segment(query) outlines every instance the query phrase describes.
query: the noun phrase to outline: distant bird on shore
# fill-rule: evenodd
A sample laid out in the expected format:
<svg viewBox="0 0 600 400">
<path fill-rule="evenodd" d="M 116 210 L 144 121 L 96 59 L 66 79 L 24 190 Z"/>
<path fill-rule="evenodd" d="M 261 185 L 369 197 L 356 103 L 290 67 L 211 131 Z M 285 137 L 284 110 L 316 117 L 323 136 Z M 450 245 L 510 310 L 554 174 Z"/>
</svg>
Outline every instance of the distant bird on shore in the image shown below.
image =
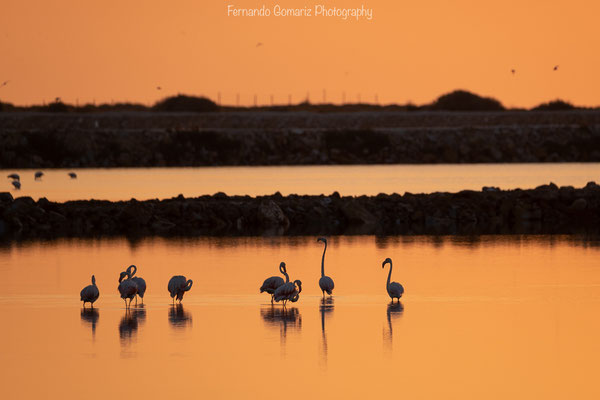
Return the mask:
<svg viewBox="0 0 600 400">
<path fill-rule="evenodd" d="M 34 176 L 35 180 L 41 179 L 44 174 L 42 171 L 38 171 L 36 172 L 35 172 Z"/>
<path fill-rule="evenodd" d="M 264 281 L 260 289 L 260 293 L 266 292 L 271 294 L 271 302 L 273 305 L 273 295 L 276 289 L 283 285 L 285 283 L 282 277 L 276 276 L 272 276 L 264 280 Z M 281 262 L 279 267 L 279 271 L 287 278 L 287 282 L 289 282 L 289 277 L 285 269 L 285 263 Z"/>
<path fill-rule="evenodd" d="M 93 309 L 93 303 L 97 300 L 99 296 L 99 292 L 94 275 L 92 275 L 91 280 L 92 284 L 85 287 L 81 290 L 80 295 L 80 300 L 83 301 L 83 306 L 85 309 L 85 303 L 90 302 Z"/>
<path fill-rule="evenodd" d="M 71 179 L 75 179 L 77 178 L 77 174 L 74 172 L 69 172 L 68 175 Z"/>
<path fill-rule="evenodd" d="M 404 292 L 404 288 L 400 283 L 396 282 L 390 282 L 392 271 L 392 262 L 391 258 L 386 258 L 381 265 L 383 269 L 388 262 L 390 264 L 390 268 L 386 284 L 386 289 L 393 302 L 395 297 L 399 300 L 402 296 Z"/>
<path fill-rule="evenodd" d="M 185 293 L 191 289 L 193 282 L 192 280 L 186 280 L 186 276 L 182 276 L 173 276 L 170 280 L 168 284 L 168 290 L 172 299 L 174 304 L 176 298 L 181 303 L 182 300 Z"/>
<path fill-rule="evenodd" d="M 10 174 L 6 177 L 17 181 L 20 181 L 20 177 L 19 174 L 15 173 L 11 173 L 13 174 Z"/>
<path fill-rule="evenodd" d="M 16 180 L 15 180 L 11 182 L 13 186 L 15 189 L 16 190 L 20 190 L 21 186 L 21 185 L 20 181 Z"/>
<path fill-rule="evenodd" d="M 557 71 L 559 67 L 559 65 L 555 65 L 553 69 L 553 71 Z"/>
<path fill-rule="evenodd" d="M 319 280 L 319 286 L 322 291 L 324 298 L 326 293 L 331 296 L 334 288 L 334 283 L 333 279 L 328 276 L 324 275 L 324 265 L 325 255 L 327 247 L 327 242 L 326 238 L 321 237 L 316 240 L 324 243 L 324 248 L 322 257 L 321 270 L 321 277 Z"/>
</svg>

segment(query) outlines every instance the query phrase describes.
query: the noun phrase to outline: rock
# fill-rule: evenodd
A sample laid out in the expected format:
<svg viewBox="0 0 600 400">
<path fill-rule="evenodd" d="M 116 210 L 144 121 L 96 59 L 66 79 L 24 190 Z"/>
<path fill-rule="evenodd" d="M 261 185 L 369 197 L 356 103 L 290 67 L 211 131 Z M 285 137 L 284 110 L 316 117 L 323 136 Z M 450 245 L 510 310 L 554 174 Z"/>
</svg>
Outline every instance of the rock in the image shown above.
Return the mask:
<svg viewBox="0 0 600 400">
<path fill-rule="evenodd" d="M 353 200 L 344 203 L 341 207 L 341 210 L 345 217 L 351 225 L 354 224 L 373 225 L 377 222 L 377 218 L 357 202 Z"/>
<path fill-rule="evenodd" d="M 11 203 L 13 200 L 13 196 L 8 192 L 0 192 L 0 203 Z"/>
<path fill-rule="evenodd" d="M 282 227 L 286 229 L 289 225 L 290 222 L 279 206 L 272 200 L 267 200 L 261 202 L 258 208 L 258 219 L 261 226 L 266 227 Z"/>
<path fill-rule="evenodd" d="M 587 202 L 584 198 L 579 198 L 572 203 L 569 208 L 571 212 L 580 212 L 584 211 L 587 207 Z"/>
</svg>

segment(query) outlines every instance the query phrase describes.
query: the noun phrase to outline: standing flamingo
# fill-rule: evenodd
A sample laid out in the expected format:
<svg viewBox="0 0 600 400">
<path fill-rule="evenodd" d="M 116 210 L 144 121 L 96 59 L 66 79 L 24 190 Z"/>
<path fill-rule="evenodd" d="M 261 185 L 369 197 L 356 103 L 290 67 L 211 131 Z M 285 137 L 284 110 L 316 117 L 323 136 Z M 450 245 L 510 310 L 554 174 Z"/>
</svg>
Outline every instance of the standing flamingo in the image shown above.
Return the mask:
<svg viewBox="0 0 600 400">
<path fill-rule="evenodd" d="M 91 308 L 93 308 L 93 304 L 99 297 L 99 292 L 94 275 L 92 275 L 91 280 L 92 284 L 85 287 L 81 290 L 80 295 L 80 300 L 83 301 L 83 306 L 85 309 L 85 302 L 91 302 Z"/>
<path fill-rule="evenodd" d="M 316 240 L 324 243 L 324 249 L 322 257 L 321 270 L 321 277 L 319 280 L 319 285 L 323 293 L 323 297 L 325 297 L 325 292 L 331 296 L 334 288 L 334 281 L 329 277 L 324 274 L 324 263 L 325 255 L 327 247 L 327 242 L 326 238 L 321 237 Z"/>
<path fill-rule="evenodd" d="M 173 298 L 173 304 L 176 298 L 181 303 L 182 300 L 185 293 L 191 289 L 193 282 L 192 280 L 186 280 L 186 276 L 177 275 L 179 276 L 173 276 L 170 280 L 168 284 L 168 290 L 170 294 L 171 298 Z"/>
<path fill-rule="evenodd" d="M 302 282 L 300 280 L 296 280 L 293 282 L 287 282 L 278 288 L 274 293 L 273 297 L 276 302 L 283 301 L 284 308 L 287 301 L 295 298 L 294 302 L 297 301 L 299 296 L 295 297 L 300 294 Z M 299 287 L 296 290 L 296 284 Z"/>
<path fill-rule="evenodd" d="M 273 295 L 276 289 L 285 283 L 282 277 L 276 276 L 271 276 L 265 280 L 260 288 L 260 293 L 265 292 L 271 294 L 271 302 L 273 305 Z M 284 262 L 280 262 L 279 270 L 286 278 L 289 283 L 289 277 L 286 271 Z"/>
<path fill-rule="evenodd" d="M 137 270 L 137 266 L 133 265 L 130 265 L 127 269 L 131 276 L 131 278 L 136 284 L 138 289 L 136 299 L 136 305 L 137 303 L 137 296 L 138 296 L 142 299 L 142 303 L 143 305 L 143 300 L 146 289 L 146 283 L 144 279 L 140 277 L 135 277 L 134 275 L 136 274 Z M 133 272 L 130 271 L 133 269 Z"/>
<path fill-rule="evenodd" d="M 119 290 L 121 298 L 125 301 L 126 308 L 128 308 L 130 307 L 132 299 L 135 297 L 138 291 L 137 285 L 131 278 L 131 274 L 129 269 L 126 271 L 120 273 L 118 290 Z M 129 299 L 129 307 L 128 307 L 127 302 L 128 297 Z M 128 279 L 124 279 L 126 275 Z"/>
<path fill-rule="evenodd" d="M 385 268 L 386 263 L 390 263 L 390 268 L 386 284 L 386 289 L 393 302 L 394 298 L 400 299 L 404 292 L 404 288 L 400 283 L 396 282 L 390 282 L 392 271 L 392 262 L 391 258 L 386 258 L 382 264 L 382 268 Z"/>
</svg>

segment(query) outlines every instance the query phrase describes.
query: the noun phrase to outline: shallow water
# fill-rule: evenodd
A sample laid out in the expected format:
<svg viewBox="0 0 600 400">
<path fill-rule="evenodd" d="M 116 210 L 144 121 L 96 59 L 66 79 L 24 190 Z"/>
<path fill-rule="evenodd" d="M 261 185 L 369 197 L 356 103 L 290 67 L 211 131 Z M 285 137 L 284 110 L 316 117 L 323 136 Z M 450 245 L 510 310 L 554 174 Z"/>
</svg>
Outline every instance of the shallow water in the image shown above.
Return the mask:
<svg viewBox="0 0 600 400">
<path fill-rule="evenodd" d="M 322 247 L 313 237 L 242 238 L 66 240 L 6 244 L 0 248 L 0 397 L 5 398 L 256 398 L 283 395 L 287 398 L 315 398 L 532 399 L 596 399 L 600 394 L 596 368 L 600 353 L 600 264 L 600 243 L 596 239 L 568 236 L 387 237 L 331 237 L 326 257 L 326 273 L 334 278 L 336 286 L 332 300 L 322 304 L 318 284 Z M 304 281 L 300 301 L 286 308 L 269 305 L 268 295 L 257 293 L 264 278 L 276 274 L 281 260 L 286 261 L 291 278 Z M 144 306 L 126 311 L 116 289 L 119 272 L 133 262 L 149 285 Z M 380 265 L 386 256 L 394 259 L 393 279 L 402 283 L 407 291 L 400 305 L 391 306 L 385 291 L 386 271 Z M 173 307 L 165 286 L 173 274 L 182 274 L 195 281 L 180 307 Z M 93 273 L 96 277 L 101 294 L 94 311 L 82 311 L 78 295 Z"/>
<path fill-rule="evenodd" d="M 342 195 L 376 195 L 380 193 L 429 193 L 439 191 L 481 190 L 482 186 L 495 186 L 505 189 L 529 189 L 552 182 L 560 186 L 582 187 L 589 181 L 598 180 L 600 175 L 600 163 L 544 163 L 540 164 L 378 165 L 358 166 L 312 166 L 145 168 L 83 169 L 74 171 L 78 174 L 78 179 L 70 179 L 67 174 L 70 170 L 57 169 L 44 171 L 46 175 L 40 180 L 34 180 L 34 170 L 0 170 L 0 178 L 17 171 L 21 175 L 22 190 L 14 190 L 8 178 L 0 187 L 0 191 L 11 191 L 14 196 L 30 196 L 36 199 L 43 197 L 55 201 L 90 199 L 116 200 L 169 198 L 182 194 L 187 198 L 223 192 L 229 195 L 269 195 L 279 191 L 282 195 L 294 194 L 320 195 L 337 191 Z"/>
</svg>

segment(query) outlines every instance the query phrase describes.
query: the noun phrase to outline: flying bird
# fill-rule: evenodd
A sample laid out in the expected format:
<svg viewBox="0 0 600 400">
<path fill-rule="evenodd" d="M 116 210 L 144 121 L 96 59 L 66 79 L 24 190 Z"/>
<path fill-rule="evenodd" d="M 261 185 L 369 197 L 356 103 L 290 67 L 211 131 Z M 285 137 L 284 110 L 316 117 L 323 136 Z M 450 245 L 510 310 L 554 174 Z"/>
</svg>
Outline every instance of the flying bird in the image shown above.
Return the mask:
<svg viewBox="0 0 600 400">
<path fill-rule="evenodd" d="M 276 289 L 285 283 L 282 277 L 276 276 L 271 276 L 265 280 L 260 288 L 260 293 L 266 292 L 271 294 L 271 302 L 273 305 L 273 295 Z M 279 268 L 279 272 L 286 277 L 286 281 L 289 282 L 289 277 L 285 269 L 285 263 L 281 261 Z"/>
<path fill-rule="evenodd" d="M 137 266 L 133 265 L 130 265 L 127 269 L 126 271 L 130 274 L 132 281 L 136 283 L 137 287 L 138 291 L 137 289 L 136 303 L 137 305 L 137 296 L 138 296 L 142 299 L 142 303 L 143 305 L 143 300 L 146 289 L 146 283 L 144 279 L 140 277 L 135 277 L 134 275 L 136 274 L 137 270 Z M 131 271 L 133 268 L 133 272 Z"/>
<path fill-rule="evenodd" d="M 80 300 L 83 301 L 83 306 L 85 309 L 85 303 L 90 302 L 93 309 L 93 303 L 97 300 L 99 296 L 99 292 L 94 275 L 92 275 L 91 280 L 92 284 L 85 287 L 81 290 L 80 295 Z"/>
<path fill-rule="evenodd" d="M 71 179 L 75 179 L 77 178 L 77 174 L 74 172 L 69 172 L 68 175 Z"/>
<path fill-rule="evenodd" d="M 186 276 L 182 276 L 173 276 L 168 283 L 168 290 L 170 294 L 171 298 L 173 298 L 173 304 L 176 298 L 181 303 L 182 300 L 185 293 L 191 289 L 193 282 L 192 280 L 186 280 Z"/>
<path fill-rule="evenodd" d="M 555 71 L 557 71 L 559 67 L 559 65 L 555 65 L 553 69 Z"/>
<path fill-rule="evenodd" d="M 16 180 L 15 180 L 11 182 L 13 186 L 15 189 L 16 190 L 20 190 L 21 186 L 21 185 L 20 181 Z"/>
<path fill-rule="evenodd" d="M 392 271 L 392 261 L 390 258 L 386 258 L 381 265 L 383 269 L 388 262 L 390 264 L 390 268 L 386 284 L 386 289 L 393 302 L 394 298 L 400 299 L 404 292 L 404 288 L 400 283 L 396 282 L 390 282 Z"/>
<path fill-rule="evenodd" d="M 131 278 L 131 274 L 129 270 L 120 273 L 118 290 L 121 297 L 125 302 L 126 309 L 130 307 L 132 299 L 137 295 L 138 289 L 137 285 Z M 129 299 L 129 307 L 127 304 L 127 299 Z M 127 277 L 127 279 L 123 278 Z"/>
<path fill-rule="evenodd" d="M 327 247 L 327 242 L 326 238 L 321 237 L 316 240 L 324 243 L 324 249 L 322 257 L 321 270 L 321 277 L 319 280 L 319 286 L 322 291 L 324 298 L 326 293 L 331 296 L 334 288 L 334 281 L 329 277 L 324 274 L 324 263 L 325 255 Z"/>
<path fill-rule="evenodd" d="M 13 174 L 10 174 L 6 177 L 17 181 L 20 181 L 20 177 L 19 174 L 15 173 L 11 173 Z"/>
<path fill-rule="evenodd" d="M 41 177 L 45 174 L 41 171 L 37 171 L 36 173 L 35 171 L 34 177 L 36 180 L 41 179 Z"/>
</svg>

